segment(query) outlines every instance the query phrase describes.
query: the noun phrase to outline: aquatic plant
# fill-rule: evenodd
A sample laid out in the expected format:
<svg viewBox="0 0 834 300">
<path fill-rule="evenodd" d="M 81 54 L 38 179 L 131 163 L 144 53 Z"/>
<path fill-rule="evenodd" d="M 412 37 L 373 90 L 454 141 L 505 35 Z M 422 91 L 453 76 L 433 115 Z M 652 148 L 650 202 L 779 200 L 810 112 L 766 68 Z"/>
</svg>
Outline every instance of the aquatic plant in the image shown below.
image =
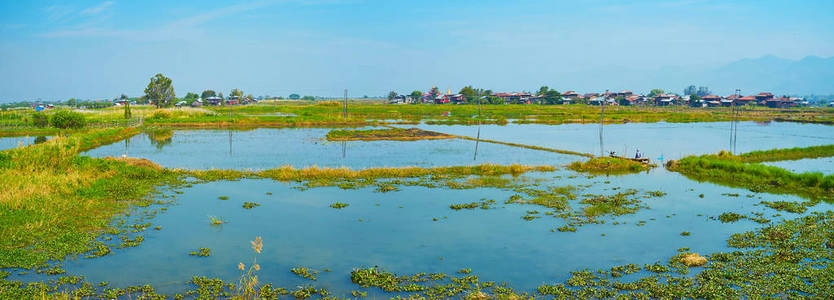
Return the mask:
<svg viewBox="0 0 834 300">
<path fill-rule="evenodd" d="M 218 217 L 217 218 L 213 216 L 209 216 L 210 221 L 210 225 L 221 225 L 225 223 L 227 222 Z"/>
<path fill-rule="evenodd" d="M 718 216 L 718 219 L 723 223 L 730 223 L 735 222 L 741 219 L 746 218 L 746 216 L 737 213 L 731 212 L 725 212 Z"/>
<path fill-rule="evenodd" d="M 238 270 L 242 272 L 235 291 L 235 297 L 242 299 L 249 299 L 258 297 L 258 286 L 259 282 L 257 273 L 261 268 L 257 261 L 257 257 L 263 249 L 263 241 L 259 235 L 255 240 L 250 242 L 254 253 L 252 262 L 248 268 L 241 262 L 238 265 Z"/>
<path fill-rule="evenodd" d="M 331 208 L 340 209 L 344 208 L 350 205 L 347 203 L 336 202 L 331 204 L 330 205 Z"/>
<path fill-rule="evenodd" d="M 290 269 L 291 272 L 300 277 L 316 281 L 316 275 L 320 272 L 318 271 L 307 267 L 299 266 L 298 267 L 294 267 Z"/>
<path fill-rule="evenodd" d="M 218 199 L 221 200 L 227 200 L 230 198 L 227 196 L 219 196 Z"/>
<path fill-rule="evenodd" d="M 211 253 L 210 248 L 199 248 L 199 249 L 195 251 L 189 252 L 189 255 L 192 256 L 206 257 L 211 255 Z"/>
<path fill-rule="evenodd" d="M 261 205 L 259 203 L 249 202 L 243 202 L 245 203 L 241 206 L 246 209 L 250 209 Z"/>
</svg>

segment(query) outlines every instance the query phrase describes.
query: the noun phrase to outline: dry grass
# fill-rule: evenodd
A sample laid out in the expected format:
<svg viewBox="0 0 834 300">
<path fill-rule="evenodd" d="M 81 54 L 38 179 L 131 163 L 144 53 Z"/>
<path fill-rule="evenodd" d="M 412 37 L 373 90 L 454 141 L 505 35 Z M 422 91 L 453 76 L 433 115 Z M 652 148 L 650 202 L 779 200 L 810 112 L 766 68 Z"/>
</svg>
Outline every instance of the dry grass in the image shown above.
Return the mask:
<svg viewBox="0 0 834 300">
<path fill-rule="evenodd" d="M 162 166 L 147 159 L 140 158 L 118 157 L 106 157 L 102 159 L 123 162 L 128 165 L 140 167 L 149 168 L 156 170 L 162 170 L 163 168 Z"/>
<path fill-rule="evenodd" d="M 680 262 L 689 267 L 698 267 L 706 265 L 708 261 L 705 257 L 701 256 L 697 253 L 686 253 L 681 257 Z"/>
</svg>

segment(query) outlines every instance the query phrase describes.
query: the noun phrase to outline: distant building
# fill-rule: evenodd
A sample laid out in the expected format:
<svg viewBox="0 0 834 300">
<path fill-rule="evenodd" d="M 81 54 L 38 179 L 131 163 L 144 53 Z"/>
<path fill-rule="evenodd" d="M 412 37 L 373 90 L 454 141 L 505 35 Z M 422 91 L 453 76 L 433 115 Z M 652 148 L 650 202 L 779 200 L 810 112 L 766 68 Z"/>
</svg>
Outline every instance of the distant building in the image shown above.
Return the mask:
<svg viewBox="0 0 834 300">
<path fill-rule="evenodd" d="M 656 95 L 654 99 L 654 102 L 656 106 L 667 106 L 671 105 L 676 104 L 675 102 L 678 98 L 678 96 L 670 94 L 659 94 L 661 95 Z"/>
<path fill-rule="evenodd" d="M 215 106 L 223 104 L 222 103 L 222 99 L 219 97 L 213 96 L 211 97 L 207 97 L 204 102 L 206 102 L 203 104 Z"/>
<path fill-rule="evenodd" d="M 191 103 L 192 108 L 193 107 L 201 107 L 203 105 L 203 101 L 202 98 L 199 98 L 195 100 Z"/>
</svg>

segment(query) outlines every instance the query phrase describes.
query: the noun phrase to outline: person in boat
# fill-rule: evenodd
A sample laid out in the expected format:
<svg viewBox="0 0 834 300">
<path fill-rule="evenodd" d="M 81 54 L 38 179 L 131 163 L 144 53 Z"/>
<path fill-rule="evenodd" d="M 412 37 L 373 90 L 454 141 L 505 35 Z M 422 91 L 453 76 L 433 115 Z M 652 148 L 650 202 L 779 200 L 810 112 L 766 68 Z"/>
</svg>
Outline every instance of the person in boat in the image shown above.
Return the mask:
<svg viewBox="0 0 834 300">
<path fill-rule="evenodd" d="M 641 158 L 641 155 L 639 149 L 636 150 L 635 158 L 637 159 Z"/>
</svg>

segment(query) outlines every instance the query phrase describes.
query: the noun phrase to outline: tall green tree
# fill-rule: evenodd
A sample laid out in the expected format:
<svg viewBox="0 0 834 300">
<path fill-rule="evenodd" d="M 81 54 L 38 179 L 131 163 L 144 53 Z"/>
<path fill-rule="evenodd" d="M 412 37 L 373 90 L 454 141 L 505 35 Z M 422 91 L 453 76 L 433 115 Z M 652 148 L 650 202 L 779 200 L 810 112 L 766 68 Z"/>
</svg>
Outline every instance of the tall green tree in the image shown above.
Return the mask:
<svg viewBox="0 0 834 300">
<path fill-rule="evenodd" d="M 538 90 L 537 95 L 543 96 L 544 95 L 549 91 L 549 87 L 547 86 L 543 86 Z"/>
<path fill-rule="evenodd" d="M 175 97 L 174 90 L 171 79 L 163 76 L 160 72 L 150 79 L 150 81 L 145 91 L 146 97 L 159 108 L 169 105 Z"/>
<path fill-rule="evenodd" d="M 242 90 L 235 88 L 233 89 L 232 89 L 229 95 L 231 97 L 232 97 L 236 96 L 240 98 L 243 97 L 243 93 Z"/>
<path fill-rule="evenodd" d="M 472 86 L 464 86 L 459 92 L 459 94 L 463 95 L 467 102 L 470 103 L 475 103 L 476 97 L 478 97 L 477 92 Z"/>
<path fill-rule="evenodd" d="M 701 97 L 696 94 L 691 94 L 689 100 L 689 105 L 692 107 L 696 107 L 701 105 Z"/>
<path fill-rule="evenodd" d="M 388 100 L 392 100 L 398 96 L 398 94 L 394 91 L 390 91 L 388 94 Z"/>
<path fill-rule="evenodd" d="M 217 95 L 215 91 L 211 90 L 204 90 L 201 95 L 201 98 L 204 99 L 211 97 L 215 97 Z"/>
<path fill-rule="evenodd" d="M 648 95 L 646 96 L 651 97 L 655 97 L 663 94 L 666 92 L 662 89 L 652 89 Z"/>
<path fill-rule="evenodd" d="M 125 94 L 121 94 L 120 98 L 119 99 L 124 101 L 125 106 L 124 113 L 124 117 L 128 120 L 131 116 L 130 104 L 129 97 Z"/>
<path fill-rule="evenodd" d="M 420 102 L 420 101 L 422 97 L 422 92 L 415 90 L 410 95 L 411 98 L 415 103 Z"/>
</svg>

